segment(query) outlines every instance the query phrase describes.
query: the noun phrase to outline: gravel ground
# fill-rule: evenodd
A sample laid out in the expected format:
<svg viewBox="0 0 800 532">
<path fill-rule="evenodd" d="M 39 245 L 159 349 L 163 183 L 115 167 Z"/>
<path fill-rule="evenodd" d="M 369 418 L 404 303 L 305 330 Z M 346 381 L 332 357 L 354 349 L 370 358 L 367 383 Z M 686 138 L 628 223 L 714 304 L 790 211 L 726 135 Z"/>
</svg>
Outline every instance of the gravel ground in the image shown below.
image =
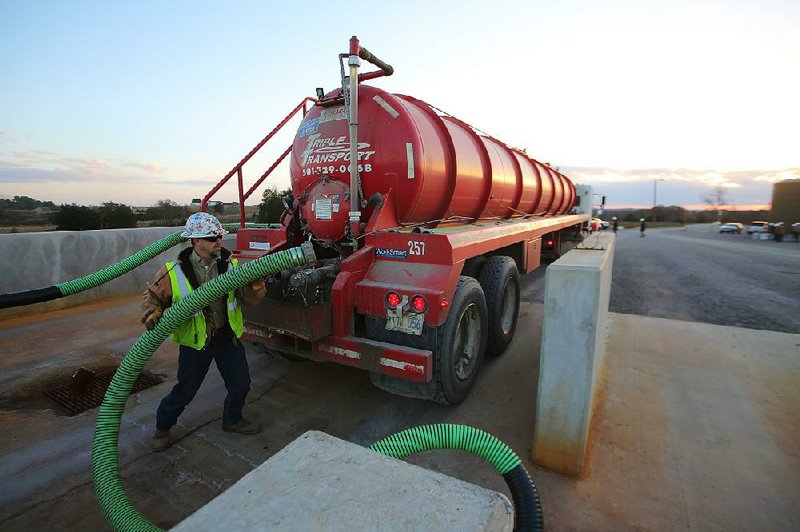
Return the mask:
<svg viewBox="0 0 800 532">
<path fill-rule="evenodd" d="M 792 333 L 800 333 L 800 242 L 753 241 L 748 235 L 733 235 L 679 228 L 649 230 L 643 239 L 636 230 L 619 231 L 617 238 L 612 279 L 610 310 L 614 312 Z M 545 269 L 541 268 L 523 278 L 522 301 L 543 302 Z"/>
</svg>

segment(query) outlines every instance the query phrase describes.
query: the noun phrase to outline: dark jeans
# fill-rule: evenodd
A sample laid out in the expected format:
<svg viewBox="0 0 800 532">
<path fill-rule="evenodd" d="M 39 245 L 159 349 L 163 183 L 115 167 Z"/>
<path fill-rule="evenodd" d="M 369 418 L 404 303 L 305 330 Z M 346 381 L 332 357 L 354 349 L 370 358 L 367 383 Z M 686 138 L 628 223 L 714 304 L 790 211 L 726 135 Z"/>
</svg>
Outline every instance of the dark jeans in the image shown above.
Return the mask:
<svg viewBox="0 0 800 532">
<path fill-rule="evenodd" d="M 177 383 L 166 397 L 161 402 L 157 410 L 156 423 L 157 430 L 166 431 L 176 424 L 179 416 L 196 395 L 208 371 L 212 360 L 214 360 L 223 379 L 228 393 L 224 401 L 223 418 L 223 425 L 234 424 L 242 419 L 242 411 L 251 383 L 244 345 L 230 333 L 215 335 L 209 344 L 201 351 L 182 345 L 180 346 L 177 376 Z"/>
</svg>

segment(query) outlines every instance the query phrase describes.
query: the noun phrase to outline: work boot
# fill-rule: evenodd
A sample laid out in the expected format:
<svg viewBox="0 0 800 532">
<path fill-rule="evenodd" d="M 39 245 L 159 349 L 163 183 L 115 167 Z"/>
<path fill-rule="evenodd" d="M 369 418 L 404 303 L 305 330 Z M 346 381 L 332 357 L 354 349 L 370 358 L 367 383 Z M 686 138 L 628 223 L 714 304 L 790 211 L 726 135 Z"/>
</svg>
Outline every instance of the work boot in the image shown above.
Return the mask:
<svg viewBox="0 0 800 532">
<path fill-rule="evenodd" d="M 171 443 L 171 439 L 170 430 L 168 429 L 164 431 L 156 430 L 152 437 L 151 442 L 151 448 L 153 452 L 161 452 L 165 450 L 170 447 Z"/>
<path fill-rule="evenodd" d="M 226 432 L 230 432 L 249 435 L 259 434 L 263 429 L 261 425 L 257 424 L 245 419 L 241 419 L 240 421 L 229 425 L 223 424 L 222 429 Z"/>
</svg>

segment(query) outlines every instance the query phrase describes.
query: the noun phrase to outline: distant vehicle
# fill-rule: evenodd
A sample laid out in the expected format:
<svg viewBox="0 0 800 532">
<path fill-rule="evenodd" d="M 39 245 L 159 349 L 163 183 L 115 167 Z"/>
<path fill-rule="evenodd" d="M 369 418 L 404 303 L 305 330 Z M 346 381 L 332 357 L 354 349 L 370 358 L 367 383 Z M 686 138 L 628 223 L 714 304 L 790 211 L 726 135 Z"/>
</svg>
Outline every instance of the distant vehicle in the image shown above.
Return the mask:
<svg viewBox="0 0 800 532">
<path fill-rule="evenodd" d="M 610 225 L 608 221 L 602 220 L 600 220 L 599 224 L 601 230 L 608 229 Z"/>
<path fill-rule="evenodd" d="M 747 229 L 747 234 L 759 233 L 763 233 L 768 231 L 769 222 L 765 221 L 754 221 L 750 223 Z"/>
<path fill-rule="evenodd" d="M 744 230 L 744 226 L 740 223 L 735 222 L 733 223 L 727 223 L 720 226 L 719 231 L 721 233 L 731 233 L 740 234 Z"/>
</svg>

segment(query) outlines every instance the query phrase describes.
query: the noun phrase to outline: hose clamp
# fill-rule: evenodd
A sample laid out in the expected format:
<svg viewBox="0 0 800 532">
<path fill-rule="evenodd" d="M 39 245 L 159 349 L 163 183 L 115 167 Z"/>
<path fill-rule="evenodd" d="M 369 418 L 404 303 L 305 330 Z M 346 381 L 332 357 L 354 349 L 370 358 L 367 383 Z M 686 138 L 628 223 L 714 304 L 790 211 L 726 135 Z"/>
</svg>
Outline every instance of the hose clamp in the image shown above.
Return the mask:
<svg viewBox="0 0 800 532">
<path fill-rule="evenodd" d="M 300 246 L 305 263 L 314 263 L 317 259 L 314 250 L 312 241 L 305 241 Z"/>
</svg>

